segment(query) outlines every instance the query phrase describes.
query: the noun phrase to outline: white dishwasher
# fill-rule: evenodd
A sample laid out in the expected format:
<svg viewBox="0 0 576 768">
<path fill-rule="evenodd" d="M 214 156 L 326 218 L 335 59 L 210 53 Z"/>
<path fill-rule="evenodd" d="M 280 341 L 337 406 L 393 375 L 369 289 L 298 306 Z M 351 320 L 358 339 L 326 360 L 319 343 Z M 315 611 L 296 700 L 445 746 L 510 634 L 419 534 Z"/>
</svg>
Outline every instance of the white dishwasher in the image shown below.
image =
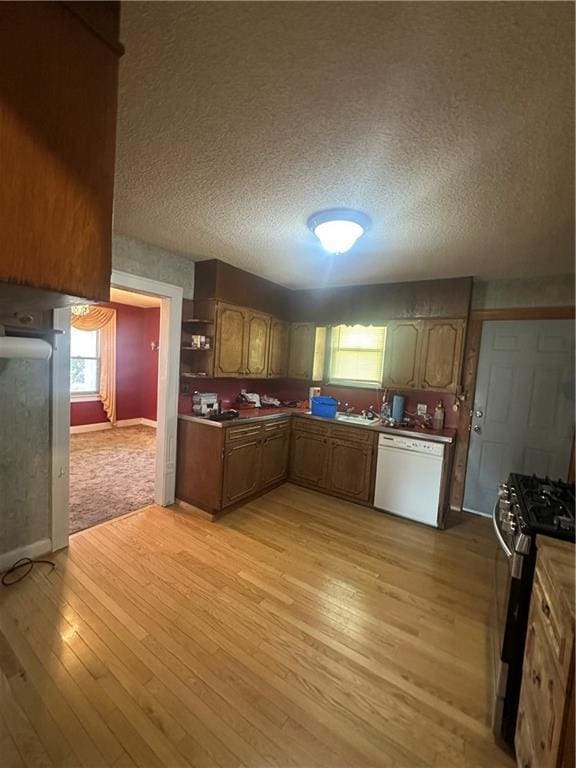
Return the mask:
<svg viewBox="0 0 576 768">
<path fill-rule="evenodd" d="M 385 511 L 432 526 L 438 526 L 439 503 L 444 453 L 444 445 L 436 442 L 397 435 L 383 433 L 379 435 L 374 506 Z"/>
</svg>

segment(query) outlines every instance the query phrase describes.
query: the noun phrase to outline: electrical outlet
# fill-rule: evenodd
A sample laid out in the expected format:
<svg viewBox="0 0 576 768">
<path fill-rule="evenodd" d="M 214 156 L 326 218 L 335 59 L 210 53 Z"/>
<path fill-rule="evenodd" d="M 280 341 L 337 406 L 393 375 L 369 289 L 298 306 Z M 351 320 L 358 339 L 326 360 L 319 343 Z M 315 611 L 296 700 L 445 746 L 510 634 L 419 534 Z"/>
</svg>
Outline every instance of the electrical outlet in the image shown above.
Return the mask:
<svg viewBox="0 0 576 768">
<path fill-rule="evenodd" d="M 420 416 L 426 416 L 427 414 L 427 405 L 425 404 L 417 404 L 417 415 Z"/>
</svg>

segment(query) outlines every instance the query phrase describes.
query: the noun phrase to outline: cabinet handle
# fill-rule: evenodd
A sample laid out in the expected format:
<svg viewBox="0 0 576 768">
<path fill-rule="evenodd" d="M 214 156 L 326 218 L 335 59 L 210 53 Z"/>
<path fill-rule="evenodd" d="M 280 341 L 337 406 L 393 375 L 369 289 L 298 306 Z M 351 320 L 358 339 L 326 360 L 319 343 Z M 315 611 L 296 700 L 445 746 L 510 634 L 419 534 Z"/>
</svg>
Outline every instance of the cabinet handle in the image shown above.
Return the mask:
<svg viewBox="0 0 576 768">
<path fill-rule="evenodd" d="M 542 599 L 541 606 L 542 611 L 546 618 L 550 618 L 550 608 L 545 599 Z"/>
</svg>

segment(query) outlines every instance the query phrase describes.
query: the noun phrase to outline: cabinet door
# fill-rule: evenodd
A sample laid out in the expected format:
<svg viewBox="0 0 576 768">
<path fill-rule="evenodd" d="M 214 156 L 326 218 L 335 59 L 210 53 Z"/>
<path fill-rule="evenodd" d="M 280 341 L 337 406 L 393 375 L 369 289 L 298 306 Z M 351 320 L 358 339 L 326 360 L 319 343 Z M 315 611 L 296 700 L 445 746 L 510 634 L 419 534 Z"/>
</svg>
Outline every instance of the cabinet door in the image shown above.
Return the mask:
<svg viewBox="0 0 576 768">
<path fill-rule="evenodd" d="M 342 496 L 360 501 L 369 501 L 371 493 L 371 484 L 374 449 L 373 445 L 352 441 L 330 440 L 329 445 L 328 472 L 328 489 L 334 493 Z"/>
<path fill-rule="evenodd" d="M 216 340 L 214 354 L 214 377 L 239 377 L 245 375 L 246 326 L 246 312 L 242 308 L 231 305 L 220 304 L 217 309 L 216 318 Z"/>
<path fill-rule="evenodd" d="M 312 380 L 313 372 L 316 332 L 316 325 L 308 323 L 293 323 L 290 329 L 290 349 L 289 354 L 288 377 L 298 379 Z"/>
<path fill-rule="evenodd" d="M 268 369 L 268 377 L 283 377 L 287 375 L 288 365 L 289 325 L 279 320 L 272 320 L 270 335 L 270 347 Z"/>
<path fill-rule="evenodd" d="M 291 445 L 290 478 L 296 482 L 316 488 L 324 488 L 326 483 L 327 441 L 325 437 L 313 433 L 295 432 L 292 437 Z"/>
<path fill-rule="evenodd" d="M 421 321 L 398 320 L 392 321 L 387 325 L 384 367 L 383 386 L 387 387 L 407 389 L 418 387 L 419 360 L 421 345 Z"/>
<path fill-rule="evenodd" d="M 438 391 L 456 392 L 459 384 L 465 321 L 458 320 L 428 320 L 423 322 L 420 376 L 420 388 Z"/>
<path fill-rule="evenodd" d="M 2 63 L 0 70 L 0 164 L 3 182 L 0 189 L 0 281 L 103 301 L 109 301 L 111 266 L 112 223 L 118 73 L 118 52 L 102 40 L 72 11 L 60 3 L 3 3 L 1 11 L 0 44 Z M 80 5 L 107 6 L 104 14 L 116 25 L 119 17 L 119 3 L 86 3 Z"/>
<path fill-rule="evenodd" d="M 264 437 L 262 445 L 262 463 L 261 486 L 265 487 L 285 480 L 288 474 L 288 462 L 289 456 L 290 434 L 288 429 L 282 429 Z"/>
<path fill-rule="evenodd" d="M 267 366 L 268 344 L 270 328 L 270 317 L 266 315 L 259 313 L 247 311 L 246 316 L 246 355 L 245 372 L 247 376 L 261 378 L 267 376 Z"/>
<path fill-rule="evenodd" d="M 261 451 L 262 441 L 258 439 L 237 443 L 228 443 L 225 451 L 222 507 L 226 507 L 257 492 L 260 484 L 261 458 Z"/>
</svg>

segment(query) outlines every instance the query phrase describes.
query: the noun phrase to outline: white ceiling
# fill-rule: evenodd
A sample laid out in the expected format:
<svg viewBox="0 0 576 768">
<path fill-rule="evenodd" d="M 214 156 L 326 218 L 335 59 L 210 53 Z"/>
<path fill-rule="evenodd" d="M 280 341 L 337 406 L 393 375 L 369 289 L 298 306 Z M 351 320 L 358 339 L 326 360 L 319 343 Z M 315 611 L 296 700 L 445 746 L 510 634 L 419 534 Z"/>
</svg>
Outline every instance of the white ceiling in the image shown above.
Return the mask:
<svg viewBox="0 0 576 768">
<path fill-rule="evenodd" d="M 116 303 L 128 305 L 142 308 L 161 307 L 161 300 L 159 297 L 146 294 L 135 293 L 121 289 L 111 287 L 110 292 L 110 301 Z"/>
<path fill-rule="evenodd" d="M 122 39 L 127 49 L 121 65 L 115 230 L 187 254 L 193 259 L 218 258 L 291 287 L 460 276 L 507 277 L 565 273 L 573 270 L 574 207 L 573 202 L 573 3 L 540 2 L 382 3 L 237 2 L 123 3 Z M 310 213 L 332 206 L 350 206 L 368 213 L 374 227 L 348 255 L 328 257 L 305 226 Z"/>
</svg>

